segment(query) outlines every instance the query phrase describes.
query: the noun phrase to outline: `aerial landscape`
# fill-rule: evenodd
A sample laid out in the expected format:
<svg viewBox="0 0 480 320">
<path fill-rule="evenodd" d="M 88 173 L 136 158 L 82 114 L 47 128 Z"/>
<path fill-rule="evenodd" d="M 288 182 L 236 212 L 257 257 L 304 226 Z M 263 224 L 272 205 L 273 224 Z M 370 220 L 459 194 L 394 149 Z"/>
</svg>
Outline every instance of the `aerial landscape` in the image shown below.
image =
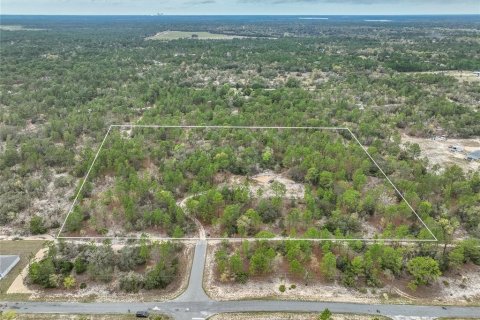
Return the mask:
<svg viewBox="0 0 480 320">
<path fill-rule="evenodd" d="M 362 2 L 325 0 L 311 1 L 166 1 L 164 7 L 144 9 L 151 1 L 42 0 L 38 3 L 4 0 L 0 14 L 0 319 L 185 319 L 238 320 L 480 319 L 480 5 L 474 1 L 398 1 L 374 0 Z"/>
</svg>

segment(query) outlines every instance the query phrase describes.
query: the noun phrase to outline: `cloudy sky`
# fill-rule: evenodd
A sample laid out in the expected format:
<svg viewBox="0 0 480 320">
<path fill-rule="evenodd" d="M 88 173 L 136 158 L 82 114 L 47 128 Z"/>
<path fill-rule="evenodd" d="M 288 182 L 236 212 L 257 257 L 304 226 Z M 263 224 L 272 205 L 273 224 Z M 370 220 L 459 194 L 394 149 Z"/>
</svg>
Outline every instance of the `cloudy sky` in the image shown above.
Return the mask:
<svg viewBox="0 0 480 320">
<path fill-rule="evenodd" d="M 293 15 L 298 14 L 322 15 L 333 14 L 461 14 L 480 14 L 480 0 L 0 0 L 0 14 L 127 14 L 136 15 L 153 14 L 159 12 L 166 14 L 185 15 L 224 14 L 289 14 Z"/>
</svg>

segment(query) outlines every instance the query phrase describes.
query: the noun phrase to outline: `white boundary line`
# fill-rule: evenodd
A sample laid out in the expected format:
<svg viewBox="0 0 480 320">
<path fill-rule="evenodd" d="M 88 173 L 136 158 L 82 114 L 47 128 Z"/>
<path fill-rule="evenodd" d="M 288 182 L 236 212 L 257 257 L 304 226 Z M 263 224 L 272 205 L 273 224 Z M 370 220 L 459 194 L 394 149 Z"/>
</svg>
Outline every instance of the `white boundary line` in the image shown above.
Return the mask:
<svg viewBox="0 0 480 320">
<path fill-rule="evenodd" d="M 430 229 L 425 223 L 423 220 L 406 199 L 403 195 L 397 188 L 386 174 L 377 163 L 369 153 L 366 148 L 362 145 L 358 139 L 348 127 L 347 129 L 359 145 L 364 151 L 371 160 L 380 171 L 393 188 L 394 188 L 398 195 L 399 195 L 412 211 L 421 222 L 423 225 L 429 232 L 433 237 L 435 239 L 432 241 L 439 241 Z"/>
<path fill-rule="evenodd" d="M 95 163 L 104 144 L 108 135 L 109 135 L 112 126 L 110 126 L 107 131 L 100 145 L 88 170 L 77 193 L 65 219 L 56 237 L 58 239 L 64 227 L 69 216 L 73 210 L 74 207 L 82 190 L 87 179 L 93 167 L 94 163 Z"/>
<path fill-rule="evenodd" d="M 415 242 L 437 242 L 438 240 L 433 233 L 394 184 L 380 167 L 367 150 L 349 128 L 345 127 L 323 127 L 307 126 L 303 127 L 297 126 L 292 127 L 284 126 L 250 126 L 204 125 L 152 125 L 130 124 L 112 124 L 109 127 L 82 182 L 82 183 L 61 227 L 57 234 L 56 239 L 85 240 L 138 240 L 142 238 L 138 237 L 103 237 L 99 236 L 81 237 L 65 237 L 61 235 L 67 220 L 73 210 L 74 207 L 89 175 L 112 128 L 113 127 L 136 128 L 134 127 L 145 128 L 181 128 L 224 129 L 249 129 L 253 130 L 260 129 L 300 129 L 323 130 L 347 130 L 354 139 L 399 195 L 433 237 L 433 239 L 381 239 L 383 238 L 362 239 L 356 238 L 352 239 L 346 238 L 342 239 L 334 238 L 288 238 L 284 237 L 264 238 L 254 238 L 250 237 L 244 238 L 207 238 L 206 240 L 216 241 L 225 240 L 233 242 L 244 241 L 242 240 L 251 241 L 261 240 L 270 241 L 297 241 L 301 240 L 310 241 L 320 241 L 343 242 L 355 241 L 374 242 L 393 242 L 397 243 L 406 242 L 410 243 Z M 147 237 L 150 240 L 187 241 L 197 241 L 201 238 L 183 238 L 161 237 Z"/>
</svg>

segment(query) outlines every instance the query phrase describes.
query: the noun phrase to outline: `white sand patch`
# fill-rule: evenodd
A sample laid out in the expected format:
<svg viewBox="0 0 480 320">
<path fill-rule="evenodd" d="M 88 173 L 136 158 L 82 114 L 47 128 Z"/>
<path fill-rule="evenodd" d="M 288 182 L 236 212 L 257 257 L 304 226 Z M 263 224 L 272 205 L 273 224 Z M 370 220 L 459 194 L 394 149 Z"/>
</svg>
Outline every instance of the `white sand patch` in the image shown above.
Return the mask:
<svg viewBox="0 0 480 320">
<path fill-rule="evenodd" d="M 252 197 L 259 197 L 259 190 L 261 190 L 261 198 L 270 198 L 275 196 L 275 191 L 271 188 L 275 181 L 285 186 L 286 192 L 283 198 L 290 199 L 303 199 L 305 192 L 305 186 L 290 179 L 284 176 L 284 174 L 276 173 L 269 170 L 253 176 L 248 182 L 249 191 Z M 246 178 L 243 176 L 232 175 L 228 180 L 227 185 L 232 186 L 245 184 Z"/>
</svg>

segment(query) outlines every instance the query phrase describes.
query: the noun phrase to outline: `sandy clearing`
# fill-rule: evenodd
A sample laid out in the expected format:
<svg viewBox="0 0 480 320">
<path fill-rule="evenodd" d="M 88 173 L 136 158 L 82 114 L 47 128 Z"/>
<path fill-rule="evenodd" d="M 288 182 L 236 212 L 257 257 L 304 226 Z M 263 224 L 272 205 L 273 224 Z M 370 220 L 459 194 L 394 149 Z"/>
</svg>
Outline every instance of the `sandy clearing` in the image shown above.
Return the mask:
<svg viewBox="0 0 480 320">
<path fill-rule="evenodd" d="M 480 267 L 476 266 L 472 270 L 466 271 L 462 271 L 460 276 L 454 277 L 456 278 L 441 276 L 439 279 L 439 281 L 442 293 L 442 298 L 440 298 L 440 301 L 463 300 L 465 301 L 470 300 L 480 302 Z"/>
<path fill-rule="evenodd" d="M 278 182 L 284 185 L 286 189 L 286 192 L 283 198 L 290 199 L 303 199 L 305 192 L 305 186 L 286 177 L 282 173 L 278 173 L 268 170 L 251 177 L 250 183 L 248 185 L 249 191 L 252 197 L 259 197 L 259 190 L 262 190 L 260 198 L 270 198 L 275 196 L 272 186 L 272 182 Z M 231 175 L 227 184 L 231 186 L 244 185 L 246 178 L 243 176 Z"/>
<path fill-rule="evenodd" d="M 435 163 L 443 167 L 455 164 L 462 168 L 465 172 L 471 170 L 475 171 L 480 169 L 480 162 L 468 161 L 464 159 L 467 153 L 477 150 L 480 150 L 480 137 L 469 139 L 458 139 L 436 140 L 414 137 L 402 134 L 402 143 L 408 142 L 411 143 L 416 143 L 420 146 L 421 152 L 421 157 L 426 157 L 429 161 L 429 167 L 431 168 Z M 464 152 L 453 152 L 449 150 L 449 146 L 459 146 L 463 148 Z"/>
</svg>

